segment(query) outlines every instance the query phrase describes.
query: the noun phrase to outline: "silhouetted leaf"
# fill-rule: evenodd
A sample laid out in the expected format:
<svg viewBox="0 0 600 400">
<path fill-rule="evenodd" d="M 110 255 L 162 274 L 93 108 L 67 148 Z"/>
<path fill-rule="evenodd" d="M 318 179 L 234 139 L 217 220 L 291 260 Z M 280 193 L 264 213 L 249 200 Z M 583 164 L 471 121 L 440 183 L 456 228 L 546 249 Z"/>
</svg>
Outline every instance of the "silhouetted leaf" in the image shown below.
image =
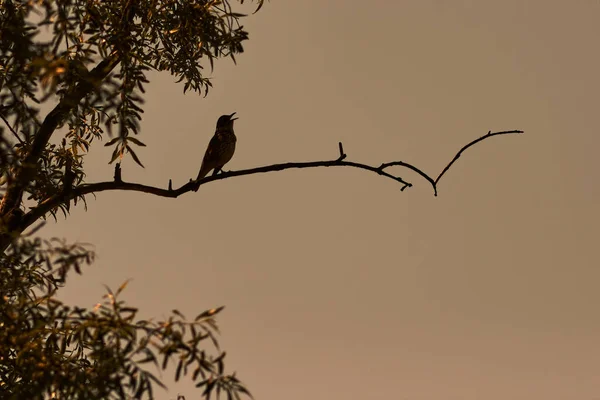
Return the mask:
<svg viewBox="0 0 600 400">
<path fill-rule="evenodd" d="M 146 147 L 146 144 L 142 143 L 141 141 L 136 138 L 130 136 L 126 139 L 129 141 L 130 141 L 139 146 Z"/>
<path fill-rule="evenodd" d="M 145 167 L 143 165 L 135 153 L 131 148 L 131 147 L 127 145 L 126 147 L 127 149 L 131 154 L 135 162 L 143 168 Z"/>
<path fill-rule="evenodd" d="M 118 140 L 122 140 L 121 139 L 120 137 L 116 137 L 110 140 L 104 145 L 105 147 L 110 146 L 117 142 Z"/>
<path fill-rule="evenodd" d="M 175 379 L 176 382 L 179 381 L 180 376 L 183 364 L 183 360 L 180 360 L 178 363 L 176 370 Z"/>
</svg>

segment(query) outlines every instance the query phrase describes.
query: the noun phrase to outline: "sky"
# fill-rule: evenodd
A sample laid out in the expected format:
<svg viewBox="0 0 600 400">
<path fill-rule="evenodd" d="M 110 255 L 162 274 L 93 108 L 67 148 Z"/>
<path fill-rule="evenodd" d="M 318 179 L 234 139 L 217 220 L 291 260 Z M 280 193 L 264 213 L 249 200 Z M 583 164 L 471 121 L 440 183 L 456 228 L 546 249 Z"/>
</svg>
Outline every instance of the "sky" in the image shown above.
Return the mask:
<svg viewBox="0 0 600 400">
<path fill-rule="evenodd" d="M 104 284 L 114 288 L 132 278 L 123 298 L 141 309 L 140 317 L 166 317 L 174 307 L 191 316 L 211 307 L 226 305 L 218 320 L 227 364 L 260 400 L 392 399 L 407 400 L 600 400 L 600 345 L 598 242 L 600 183 L 598 148 L 600 60 L 598 49 L 600 2 L 595 0 L 561 1 L 416 0 L 396 1 L 271 1 L 244 22 L 251 35 L 237 64 L 221 60 L 212 74 L 214 87 L 206 98 L 187 92 L 167 73 L 151 74 L 140 138 L 149 146 L 137 152 L 147 168 L 141 169 L 129 158 L 123 165 L 123 180 L 165 187 L 171 178 L 176 187 L 195 177 L 218 116 L 236 111 L 237 151 L 227 168 L 235 170 L 288 161 L 330 160 L 337 157 L 337 142 L 342 141 L 349 160 L 375 165 L 400 159 L 436 176 L 463 145 L 490 131 L 523 130 L 526 134 L 495 137 L 470 148 L 441 180 L 437 198 L 428 183 L 410 170 L 393 170 L 415 186 L 402 192 L 397 183 L 354 168 L 315 168 L 233 178 L 210 183 L 175 200 L 131 192 L 104 192 L 88 199 L 88 212 L 78 207 L 68 219 L 47 225 L 44 234 L 94 244 L 99 259 L 81 275 L 70 278 L 60 297 L 69 303 L 93 307 L 105 292 Z M 110 149 L 97 145 L 87 161 L 87 182 L 111 180 Z M 190 382 L 183 381 L 158 394 L 162 399 L 201 398 Z"/>
</svg>

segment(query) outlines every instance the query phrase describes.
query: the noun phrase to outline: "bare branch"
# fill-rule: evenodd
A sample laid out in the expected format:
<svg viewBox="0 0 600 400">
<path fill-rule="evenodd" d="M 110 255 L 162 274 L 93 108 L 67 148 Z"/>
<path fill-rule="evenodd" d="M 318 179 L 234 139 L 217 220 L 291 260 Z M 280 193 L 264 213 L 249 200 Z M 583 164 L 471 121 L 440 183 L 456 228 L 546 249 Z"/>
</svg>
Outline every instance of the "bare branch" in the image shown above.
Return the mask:
<svg viewBox="0 0 600 400">
<path fill-rule="evenodd" d="M 416 172 L 430 183 L 434 189 L 434 193 L 437 197 L 437 185 L 441 178 L 466 149 L 489 137 L 507 134 L 523 133 L 523 131 L 504 131 L 502 132 L 488 133 L 464 146 L 441 172 L 435 180 L 418 168 L 408 163 L 401 161 L 395 161 L 382 164 L 378 167 L 350 161 L 345 161 L 346 155 L 343 150 L 343 144 L 339 143 L 339 157 L 333 160 L 302 162 L 293 162 L 276 164 L 242 170 L 223 172 L 219 174 L 206 177 L 198 181 L 191 180 L 177 189 L 172 189 L 172 181 L 169 179 L 169 187 L 165 189 L 136 183 L 123 182 L 120 178 L 120 174 L 115 174 L 115 180 L 82 185 L 73 189 L 67 198 L 63 195 L 56 195 L 47 199 L 24 216 L 19 227 L 21 232 L 47 213 L 61 204 L 74 198 L 97 192 L 121 190 L 142 192 L 162 197 L 175 198 L 192 191 L 197 191 L 200 186 L 216 181 L 234 177 L 286 170 L 295 168 L 338 167 L 352 167 L 372 172 L 392 180 L 401 184 L 401 191 L 413 185 L 399 177 L 386 172 L 385 169 L 392 166 L 401 166 Z"/>
<path fill-rule="evenodd" d="M 340 157 L 336 160 L 304 162 L 295 162 L 276 164 L 242 170 L 225 172 L 207 177 L 198 181 L 191 180 L 177 189 L 172 189 L 171 179 L 169 182 L 169 187 L 166 189 L 135 183 L 124 182 L 120 180 L 85 184 L 73 189 L 68 197 L 57 195 L 49 198 L 26 214 L 21 227 L 21 231 L 51 210 L 63 203 L 74 198 L 97 192 L 121 190 L 142 192 L 162 197 L 176 198 L 188 192 L 197 191 L 199 187 L 210 182 L 240 176 L 279 171 L 295 168 L 308 168 L 341 166 L 357 168 L 373 172 L 402 184 L 401 191 L 412 185 L 401 178 L 388 173 L 377 167 L 355 162 L 345 161 Z"/>
<path fill-rule="evenodd" d="M 445 167 L 435 180 L 418 168 L 402 161 L 395 161 L 383 164 L 378 168 L 383 169 L 393 166 L 400 166 L 408 168 L 419 174 L 431 184 L 434 191 L 434 195 L 437 196 L 437 186 L 441 178 L 458 159 L 459 159 L 463 152 L 472 146 L 490 137 L 495 136 L 511 134 L 521 134 L 525 131 L 516 130 L 508 131 L 495 132 L 493 133 L 490 131 L 485 135 L 474 140 L 462 147 L 454 157 Z"/>
</svg>

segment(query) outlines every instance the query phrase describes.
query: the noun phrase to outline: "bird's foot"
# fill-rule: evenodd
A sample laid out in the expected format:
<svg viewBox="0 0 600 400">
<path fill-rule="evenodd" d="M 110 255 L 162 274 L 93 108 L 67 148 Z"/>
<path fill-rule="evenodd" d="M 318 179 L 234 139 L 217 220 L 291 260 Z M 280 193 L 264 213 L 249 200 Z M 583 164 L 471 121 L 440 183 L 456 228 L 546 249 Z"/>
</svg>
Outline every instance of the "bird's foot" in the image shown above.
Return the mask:
<svg viewBox="0 0 600 400">
<path fill-rule="evenodd" d="M 222 174 L 230 172 L 231 171 L 226 171 L 222 169 L 215 169 L 212 175 Z"/>
</svg>

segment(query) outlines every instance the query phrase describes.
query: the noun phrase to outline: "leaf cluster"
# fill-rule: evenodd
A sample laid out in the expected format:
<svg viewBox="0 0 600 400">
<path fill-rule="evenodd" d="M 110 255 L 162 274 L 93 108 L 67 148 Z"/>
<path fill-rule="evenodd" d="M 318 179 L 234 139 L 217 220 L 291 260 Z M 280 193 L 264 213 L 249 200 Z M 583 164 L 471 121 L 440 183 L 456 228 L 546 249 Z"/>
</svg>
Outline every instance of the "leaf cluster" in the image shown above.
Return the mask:
<svg viewBox="0 0 600 400">
<path fill-rule="evenodd" d="M 172 367 L 176 379 L 187 376 L 195 381 L 208 399 L 213 393 L 235 398 L 248 392 L 234 375 L 224 372 L 224 353 L 218 347 L 215 317 L 222 308 L 208 310 L 189 321 L 176 309 L 168 319 L 160 321 L 138 319 L 137 308 L 127 305 L 120 297 L 125 285 L 115 292 L 108 290 L 101 303 L 92 309 L 70 306 L 58 300 L 57 294 L 71 271 L 82 273 L 82 267 L 93 262 L 94 254 L 88 246 L 57 240 L 42 240 L 31 235 L 22 236 L 22 221 L 27 211 L 60 200 L 49 212 L 54 216 L 61 211 L 67 216 L 72 202 L 86 201 L 75 189 L 85 183 L 85 160 L 93 144 L 110 136 L 105 145 L 112 148 L 111 164 L 129 154 L 138 165 L 143 166 L 136 150 L 146 145 L 138 137 L 143 110 L 143 96 L 152 71 L 167 71 L 183 84 L 183 90 L 206 95 L 211 86 L 210 72 L 219 58 L 231 58 L 234 62 L 248 36 L 240 21 L 246 16 L 235 11 L 231 0 L 0 0 L 0 240 L 0 399 L 38 399 L 51 397 L 65 399 L 154 398 L 154 387 L 164 385 L 155 372 Z M 264 0 L 256 0 L 259 9 Z"/>
<path fill-rule="evenodd" d="M 140 123 L 143 112 L 143 96 L 150 71 L 167 71 L 183 84 L 184 93 L 189 90 L 206 95 L 212 84 L 207 67 L 213 68 L 215 59 L 228 57 L 235 61 L 235 55 L 244 52 L 243 43 L 249 35 L 240 22 L 245 15 L 235 11 L 230 0 L 34 0 L 26 1 L 0 0 L 0 115 L 16 146 L 15 158 L 0 170 L 5 182 L 10 180 L 24 158 L 36 146 L 35 136 L 49 117 L 57 118 L 58 128 L 67 127 L 64 134 L 43 146 L 35 178 L 29 181 L 24 191 L 29 192 L 28 198 L 38 204 L 64 188 L 68 190 L 64 175 L 73 186 L 84 182 L 83 161 L 94 139 L 102 139 L 105 133 L 115 137 L 106 144 L 113 148 L 111 163 L 129 154 L 138 165 L 143 166 L 135 148 L 145 144 L 134 135 L 140 134 Z M 40 116 L 40 110 L 43 103 L 57 106 L 44 120 Z M 264 0 L 258 0 L 258 9 Z"/>
<path fill-rule="evenodd" d="M 227 394 L 228 398 L 239 398 L 239 394 L 250 394 L 233 374 L 225 374 L 223 361 L 226 353 L 220 350 L 216 335 L 218 331 L 215 319 L 222 307 L 203 312 L 189 322 L 181 312 L 174 310 L 170 318 L 160 321 L 136 319 L 138 309 L 128 305 L 119 297 L 126 286 L 126 282 L 115 293 L 108 288 L 103 300 L 92 309 L 69 306 L 58 300 L 55 296 L 71 269 L 81 274 L 81 266 L 92 263 L 95 254 L 86 245 L 71 244 L 55 239 L 47 241 L 23 238 L 0 259 L 0 283 L 2 290 L 0 301 L 0 399 L 41 399 L 47 397 L 66 399 L 107 399 L 154 398 L 155 386 L 164 387 L 162 381 L 151 371 L 164 370 L 170 365 L 175 367 L 175 380 L 187 374 L 202 388 L 206 399 L 213 394 Z M 206 350 L 206 342 L 213 351 Z"/>
</svg>

